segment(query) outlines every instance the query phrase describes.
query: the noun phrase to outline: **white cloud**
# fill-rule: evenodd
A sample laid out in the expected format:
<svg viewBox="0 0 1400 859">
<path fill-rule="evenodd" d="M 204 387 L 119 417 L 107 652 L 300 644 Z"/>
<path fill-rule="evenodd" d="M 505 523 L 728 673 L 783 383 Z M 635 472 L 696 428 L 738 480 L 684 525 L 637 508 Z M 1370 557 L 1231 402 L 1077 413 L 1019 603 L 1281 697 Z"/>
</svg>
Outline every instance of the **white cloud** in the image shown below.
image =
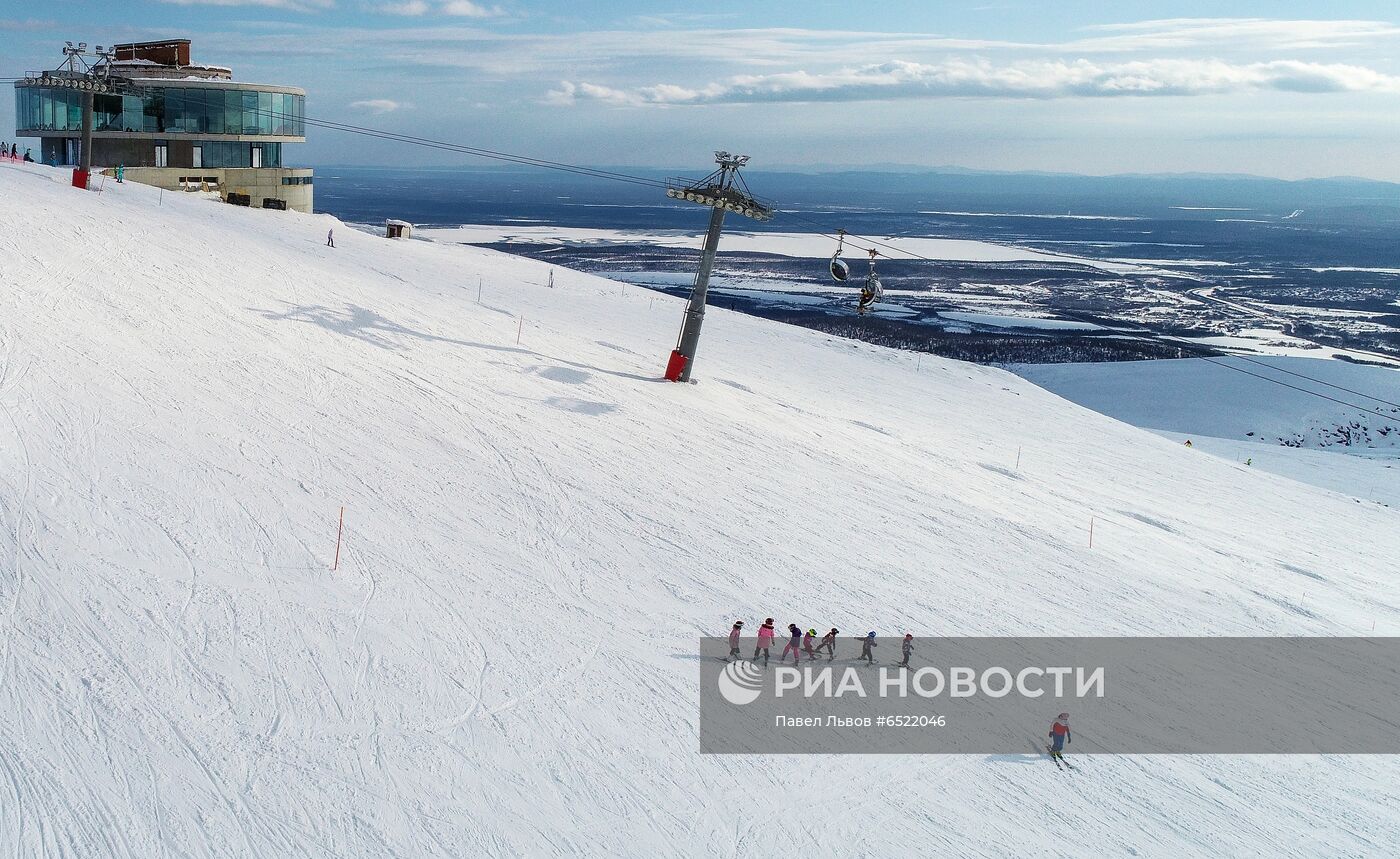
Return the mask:
<svg viewBox="0 0 1400 859">
<path fill-rule="evenodd" d="M 370 99 L 352 102 L 348 106 L 353 109 L 369 111 L 375 114 L 383 114 L 409 108 L 410 104 L 387 99 Z"/>
<path fill-rule="evenodd" d="M 331 45 L 350 56 L 368 47 L 385 60 L 411 68 L 467 69 L 492 75 L 547 80 L 624 72 L 634 81 L 646 81 L 645 64 L 689 80 L 713 80 L 736 71 L 776 71 L 799 68 L 819 73 L 864 57 L 868 63 L 895 57 L 917 63 L 938 64 L 950 56 L 982 55 L 1017 60 L 1126 57 L 1220 58 L 1237 64 L 1275 59 L 1281 50 L 1309 51 L 1302 59 L 1377 65 L 1393 56 L 1400 27 L 1382 22 L 1239 19 L 1172 19 L 1085 28 L 1077 39 L 1033 43 L 916 33 L 788 28 L 680 28 L 655 21 L 646 28 L 581 30 L 562 33 L 498 32 L 482 26 L 487 17 L 508 14 L 501 5 L 427 0 L 428 12 L 414 20 L 428 22 L 449 7 L 477 18 L 457 17 L 463 27 L 433 20 L 433 25 L 402 28 L 328 27 L 320 40 L 300 39 L 301 44 Z M 364 0 L 369 3 L 400 4 L 416 0 Z M 248 39 L 241 39 L 239 49 L 257 47 Z M 611 78 L 607 83 L 620 86 L 624 78 Z"/>
<path fill-rule="evenodd" d="M 396 0 L 396 2 L 386 2 L 374 4 L 369 7 L 374 11 L 390 15 L 409 16 L 420 16 L 425 14 L 430 8 L 426 0 Z"/>
<path fill-rule="evenodd" d="M 1180 18 L 1090 26 L 1085 30 L 1113 35 L 1096 36 L 1070 44 L 1077 49 L 1113 51 L 1195 47 L 1209 45 L 1227 45 L 1233 48 L 1261 48 L 1291 50 L 1348 47 L 1400 37 L 1400 27 L 1390 22 L 1359 20 L 1292 20 L 1245 18 Z"/>
<path fill-rule="evenodd" d="M 212 6 L 233 7 L 252 6 L 268 8 L 277 8 L 305 12 L 321 10 L 332 8 L 335 4 L 335 0 L 159 0 L 164 3 L 183 6 Z"/>
<path fill-rule="evenodd" d="M 1151 96 L 1191 96 L 1265 90 L 1314 93 L 1345 92 L 1400 93 L 1400 78 L 1360 66 L 1301 62 L 1291 60 L 1236 64 L 1215 60 L 1161 59 L 1104 64 L 1082 59 L 1070 61 L 1027 61 L 999 64 L 982 59 L 956 59 L 930 64 L 897 61 L 816 73 L 796 71 L 773 74 L 739 76 L 693 88 L 667 84 L 619 89 L 584 82 L 564 82 L 546 95 L 548 103 L 567 104 L 589 101 L 628 106 L 810 102 L 882 101 L 915 98 L 960 97 L 1036 98 Z"/>
<path fill-rule="evenodd" d="M 13 19 L 0 19 L 0 30 L 7 31 L 35 31 L 56 29 L 58 25 L 55 21 L 32 19 L 21 20 Z"/>
<path fill-rule="evenodd" d="M 469 0 L 450 0 L 441 6 L 441 10 L 444 14 L 462 17 L 475 18 L 488 18 L 504 16 L 505 12 L 500 6 L 484 6 Z"/>
</svg>

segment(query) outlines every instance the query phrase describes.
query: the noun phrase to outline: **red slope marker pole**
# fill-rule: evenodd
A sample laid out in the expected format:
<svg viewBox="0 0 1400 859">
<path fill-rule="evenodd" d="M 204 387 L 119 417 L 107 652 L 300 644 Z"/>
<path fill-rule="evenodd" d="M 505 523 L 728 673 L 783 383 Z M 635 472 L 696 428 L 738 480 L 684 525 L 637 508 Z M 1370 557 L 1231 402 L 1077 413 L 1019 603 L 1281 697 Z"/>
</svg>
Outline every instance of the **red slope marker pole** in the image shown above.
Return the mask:
<svg viewBox="0 0 1400 859">
<path fill-rule="evenodd" d="M 341 543 L 343 531 L 344 513 L 344 508 L 342 505 L 340 509 L 335 558 L 333 565 L 333 571 L 338 570 L 338 561 L 341 547 Z"/>
</svg>

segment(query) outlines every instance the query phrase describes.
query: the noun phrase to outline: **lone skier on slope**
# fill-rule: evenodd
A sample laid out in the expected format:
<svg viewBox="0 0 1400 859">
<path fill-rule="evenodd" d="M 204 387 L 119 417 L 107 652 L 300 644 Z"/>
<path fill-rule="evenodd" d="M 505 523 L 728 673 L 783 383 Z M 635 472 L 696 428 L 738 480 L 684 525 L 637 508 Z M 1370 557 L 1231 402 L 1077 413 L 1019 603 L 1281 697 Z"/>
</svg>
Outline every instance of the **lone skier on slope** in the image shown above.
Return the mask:
<svg viewBox="0 0 1400 859">
<path fill-rule="evenodd" d="M 902 644 L 902 660 L 899 664 L 900 667 L 909 667 L 909 663 L 913 648 L 913 635 L 907 633 L 904 637 Z"/>
<path fill-rule="evenodd" d="M 867 636 L 861 639 L 862 647 L 858 660 L 866 660 L 868 664 L 874 665 L 873 652 L 873 648 L 877 646 L 876 641 L 876 631 L 870 631 Z"/>
<path fill-rule="evenodd" d="M 1061 757 L 1066 743 L 1072 742 L 1069 725 L 1069 713 L 1060 713 L 1052 725 L 1048 736 L 1051 741 L 1049 750 L 1052 757 Z"/>
<path fill-rule="evenodd" d="M 738 620 L 734 624 L 729 635 L 729 653 L 725 660 L 727 663 L 731 658 L 736 660 L 741 658 L 739 643 L 742 632 L 743 620 Z"/>
<path fill-rule="evenodd" d="M 789 652 L 793 655 L 795 665 L 799 664 L 802 633 L 799 627 L 794 623 L 790 623 L 788 629 L 790 635 L 790 639 L 784 649 L 780 660 L 780 664 L 784 663 Z"/>
<path fill-rule="evenodd" d="M 752 661 L 757 662 L 761 650 L 763 656 L 764 665 L 767 666 L 769 659 L 769 650 L 775 637 L 774 620 L 770 617 L 765 620 L 757 635 L 757 644 Z"/>
<path fill-rule="evenodd" d="M 335 247 L 333 236 L 333 228 L 328 229 L 327 240 L 327 246 L 333 248 Z"/>
<path fill-rule="evenodd" d="M 833 627 L 822 639 L 820 645 L 815 649 L 818 653 L 824 650 L 828 653 L 828 661 L 834 660 L 834 646 L 839 630 Z"/>
</svg>

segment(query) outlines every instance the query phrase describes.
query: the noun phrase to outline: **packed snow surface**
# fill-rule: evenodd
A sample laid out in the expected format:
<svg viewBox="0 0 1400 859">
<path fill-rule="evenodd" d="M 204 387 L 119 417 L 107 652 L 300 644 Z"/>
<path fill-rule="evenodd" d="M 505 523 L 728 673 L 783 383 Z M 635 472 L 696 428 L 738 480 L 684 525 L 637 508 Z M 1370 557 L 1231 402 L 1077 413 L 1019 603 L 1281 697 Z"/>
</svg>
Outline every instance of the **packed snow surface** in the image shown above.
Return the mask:
<svg viewBox="0 0 1400 859">
<path fill-rule="evenodd" d="M 21 856 L 936 855 L 1076 856 L 1385 855 L 1400 841 L 1399 774 L 1388 757 L 1092 757 L 1068 774 L 1032 752 L 985 757 L 702 756 L 697 750 L 697 636 L 724 633 L 736 617 L 893 634 L 1335 635 L 1399 633 L 1400 514 L 1226 462 L 1089 411 L 999 370 L 915 356 L 712 309 L 691 387 L 656 381 L 681 319 L 679 300 L 562 270 L 548 289 L 547 266 L 467 246 L 376 238 L 322 217 L 244 209 L 108 180 L 102 194 L 72 190 L 59 170 L 0 165 L 0 703 L 0 844 Z M 1092 747 L 1093 726 L 1078 723 L 1071 752 Z M 332 571 L 340 507 L 346 520 L 338 569 Z"/>
<path fill-rule="evenodd" d="M 1159 434 L 1181 443 L 1191 440 L 1193 449 L 1316 486 L 1400 509 L 1400 451 L 1336 452 L 1332 450 L 1313 450 L 1217 438 L 1196 433 L 1176 433 L 1159 430 Z"/>
<path fill-rule="evenodd" d="M 1310 448 L 1400 450 L 1400 370 L 1313 358 L 1228 356 L 1219 358 L 1080 364 L 1021 365 L 1015 371 L 1039 385 L 1087 407 L 1143 428 Z"/>
</svg>

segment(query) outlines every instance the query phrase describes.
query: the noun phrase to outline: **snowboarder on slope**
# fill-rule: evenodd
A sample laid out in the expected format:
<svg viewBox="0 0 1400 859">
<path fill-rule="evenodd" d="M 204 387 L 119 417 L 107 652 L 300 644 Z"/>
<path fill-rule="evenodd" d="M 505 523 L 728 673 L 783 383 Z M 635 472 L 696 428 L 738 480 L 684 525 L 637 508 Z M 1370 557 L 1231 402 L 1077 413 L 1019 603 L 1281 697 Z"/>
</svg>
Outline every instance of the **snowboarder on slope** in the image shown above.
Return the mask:
<svg viewBox="0 0 1400 859">
<path fill-rule="evenodd" d="M 799 627 L 794 623 L 790 623 L 788 629 L 790 635 L 790 639 L 784 649 L 779 663 L 784 663 L 789 652 L 793 655 L 795 665 L 799 664 L 802 633 Z"/>
<path fill-rule="evenodd" d="M 809 660 L 813 660 L 817 657 L 813 646 L 813 642 L 816 636 L 815 629 L 809 629 L 803 638 L 802 645 L 804 652 L 808 655 Z"/>
<path fill-rule="evenodd" d="M 873 648 L 877 646 L 876 641 L 876 631 L 870 631 L 867 636 L 861 639 L 862 647 L 858 660 L 866 660 L 870 665 L 874 665 L 873 652 Z"/>
<path fill-rule="evenodd" d="M 757 644 L 752 661 L 757 661 L 761 650 L 763 656 L 764 665 L 767 666 L 769 659 L 769 650 L 775 637 L 774 622 L 772 618 L 766 618 L 757 635 Z"/>
<path fill-rule="evenodd" d="M 913 647 L 913 638 L 912 634 L 906 634 L 902 643 L 902 660 L 898 665 L 902 667 L 909 667 L 909 663 Z"/>
<path fill-rule="evenodd" d="M 740 620 L 735 622 L 729 635 L 729 653 L 725 660 L 727 662 L 731 659 L 741 659 L 739 643 L 742 632 L 743 622 L 744 621 Z"/>
<path fill-rule="evenodd" d="M 333 237 L 333 228 L 328 229 L 327 242 L 327 246 L 333 248 L 335 247 Z"/>
<path fill-rule="evenodd" d="M 1072 741 L 1070 733 L 1068 713 L 1060 713 L 1052 725 L 1048 736 L 1051 741 L 1049 750 L 1052 757 L 1061 757 L 1065 744 Z"/>
<path fill-rule="evenodd" d="M 839 630 L 833 627 L 822 639 L 820 644 L 816 649 L 818 653 L 825 649 L 828 654 L 828 661 L 834 660 L 834 646 Z"/>
</svg>

